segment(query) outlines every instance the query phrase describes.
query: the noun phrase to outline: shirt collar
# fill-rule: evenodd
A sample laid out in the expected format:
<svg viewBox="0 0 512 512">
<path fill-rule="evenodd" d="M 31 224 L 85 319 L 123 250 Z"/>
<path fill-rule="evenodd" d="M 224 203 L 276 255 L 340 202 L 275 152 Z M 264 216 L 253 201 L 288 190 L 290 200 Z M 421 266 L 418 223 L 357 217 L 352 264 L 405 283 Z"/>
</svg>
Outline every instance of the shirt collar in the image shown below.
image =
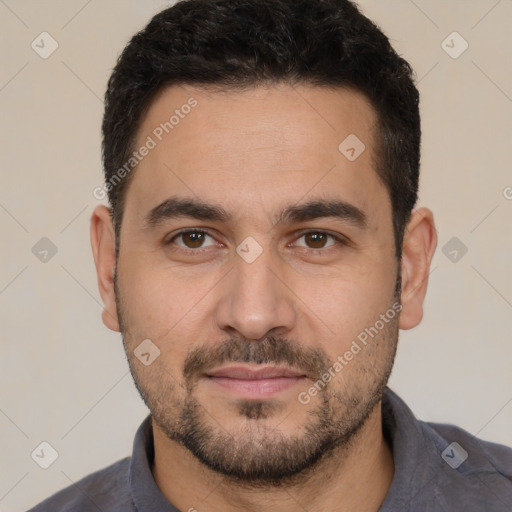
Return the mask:
<svg viewBox="0 0 512 512">
<path fill-rule="evenodd" d="M 386 388 L 382 403 L 382 416 L 383 432 L 392 450 L 395 470 L 391 486 L 381 507 L 378 512 L 395 512 L 399 510 L 409 510 L 411 506 L 411 500 L 417 499 L 428 490 L 438 477 L 443 463 L 440 454 L 433 437 L 428 435 L 422 423 L 416 419 L 409 407 L 390 389 Z"/>
<path fill-rule="evenodd" d="M 179 512 L 165 497 L 158 487 L 154 479 L 151 468 L 154 458 L 154 449 L 153 434 L 151 416 L 148 416 L 142 423 L 136 433 L 133 445 L 133 450 L 129 470 L 129 486 L 135 507 L 138 512 L 151 512 L 157 510 L 160 512 Z"/>
</svg>

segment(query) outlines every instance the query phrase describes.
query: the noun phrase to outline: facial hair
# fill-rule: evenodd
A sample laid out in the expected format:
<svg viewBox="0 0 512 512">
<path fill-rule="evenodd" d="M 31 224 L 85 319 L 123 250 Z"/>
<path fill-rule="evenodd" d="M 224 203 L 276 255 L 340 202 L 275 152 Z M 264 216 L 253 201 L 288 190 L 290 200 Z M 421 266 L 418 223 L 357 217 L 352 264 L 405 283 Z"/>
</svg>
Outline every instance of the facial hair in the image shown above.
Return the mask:
<svg viewBox="0 0 512 512">
<path fill-rule="evenodd" d="M 172 375 L 158 359 L 152 364 L 150 372 L 137 361 L 132 352 L 137 341 L 130 339 L 130 330 L 118 286 L 116 273 L 114 278 L 118 316 L 128 361 L 135 384 L 155 423 L 167 437 L 185 447 L 205 466 L 230 481 L 239 485 L 253 487 L 276 487 L 294 485 L 304 480 L 324 462 L 335 454 L 347 449 L 382 398 L 393 366 L 398 338 L 398 315 L 390 321 L 350 364 L 356 366 L 342 388 L 336 385 L 336 377 L 310 402 L 307 417 L 294 429 L 297 433 L 285 435 L 271 420 L 278 411 L 287 405 L 276 400 L 236 400 L 236 410 L 239 418 L 243 419 L 243 427 L 235 433 L 227 431 L 208 412 L 195 396 L 197 382 L 207 370 L 232 362 L 258 365 L 265 364 L 286 365 L 307 375 L 316 383 L 332 364 L 324 351 L 304 346 L 296 341 L 270 335 L 261 341 L 231 338 L 214 346 L 197 346 L 188 353 L 183 365 L 181 377 Z M 395 290 L 395 300 L 399 289 L 399 276 Z M 170 345 L 177 340 L 166 340 Z"/>
</svg>

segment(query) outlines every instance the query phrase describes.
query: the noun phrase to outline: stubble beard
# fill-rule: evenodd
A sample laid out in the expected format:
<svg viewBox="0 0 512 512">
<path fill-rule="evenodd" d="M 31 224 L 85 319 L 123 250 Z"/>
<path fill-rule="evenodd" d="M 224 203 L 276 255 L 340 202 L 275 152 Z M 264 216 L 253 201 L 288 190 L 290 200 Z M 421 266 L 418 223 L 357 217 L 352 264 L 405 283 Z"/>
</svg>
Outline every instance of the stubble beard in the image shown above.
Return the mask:
<svg viewBox="0 0 512 512">
<path fill-rule="evenodd" d="M 132 355 L 136 340 L 130 340 L 116 279 L 115 280 L 117 309 L 125 350 L 135 384 L 159 429 L 170 439 L 185 447 L 205 466 L 230 482 L 250 488 L 291 486 L 300 484 L 331 458 L 348 450 L 382 398 L 393 366 L 398 338 L 398 316 L 387 324 L 376 339 L 366 346 L 351 364 L 359 365 L 346 381 L 343 390 L 336 386 L 336 376 L 308 406 L 307 421 L 297 426 L 297 434 L 285 435 L 271 418 L 287 405 L 273 400 L 237 400 L 236 405 L 237 416 L 242 419 L 242 426 L 235 432 L 228 432 L 206 410 L 194 395 L 193 377 L 208 364 L 232 361 L 257 364 L 270 363 L 285 363 L 293 368 L 312 370 L 320 376 L 330 364 L 326 355 L 316 350 L 302 348 L 297 344 L 278 337 L 268 337 L 258 343 L 237 339 L 230 339 L 210 352 L 202 348 L 188 355 L 183 372 L 184 386 L 162 366 L 154 362 L 150 374 Z"/>
</svg>

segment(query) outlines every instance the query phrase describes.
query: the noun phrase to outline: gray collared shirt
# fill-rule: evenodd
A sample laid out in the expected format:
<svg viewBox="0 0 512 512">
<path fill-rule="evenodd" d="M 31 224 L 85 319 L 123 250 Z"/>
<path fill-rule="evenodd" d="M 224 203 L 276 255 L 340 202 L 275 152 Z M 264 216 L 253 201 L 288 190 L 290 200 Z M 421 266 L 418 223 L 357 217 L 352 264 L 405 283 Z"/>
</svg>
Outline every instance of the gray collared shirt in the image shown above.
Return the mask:
<svg viewBox="0 0 512 512">
<path fill-rule="evenodd" d="M 379 512 L 512 512 L 512 448 L 480 440 L 462 429 L 451 425 L 427 423 L 417 420 L 404 402 L 388 388 L 383 399 L 383 427 L 386 438 L 392 447 L 395 469 L 391 487 Z M 55 494 L 34 508 L 29 512 L 88 512 L 96 510 L 102 512 L 179 512 L 165 497 L 157 486 L 151 472 L 154 449 L 150 416 L 143 421 L 136 434 L 132 455 L 84 478 L 75 484 Z"/>
</svg>

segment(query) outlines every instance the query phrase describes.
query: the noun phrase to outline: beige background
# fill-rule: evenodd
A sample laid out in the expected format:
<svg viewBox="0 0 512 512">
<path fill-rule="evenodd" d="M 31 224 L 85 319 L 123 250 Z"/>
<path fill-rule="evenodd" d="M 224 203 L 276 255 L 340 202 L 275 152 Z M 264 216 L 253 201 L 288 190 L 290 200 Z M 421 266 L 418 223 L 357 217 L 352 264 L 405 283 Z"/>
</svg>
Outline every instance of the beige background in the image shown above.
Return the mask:
<svg viewBox="0 0 512 512">
<path fill-rule="evenodd" d="M 166 4 L 160 1 L 80 0 L 52 2 L 0 0 L 0 37 L 2 57 L 0 70 L 1 150 L 0 226 L 2 237 L 0 276 L 1 353 L 0 364 L 0 511 L 21 512 L 57 490 L 130 453 L 134 431 L 147 412 L 131 382 L 119 335 L 106 330 L 100 319 L 101 306 L 88 236 L 90 213 L 98 203 L 91 191 L 102 184 L 100 153 L 100 127 L 105 86 L 112 66 L 130 36 Z M 422 419 L 455 423 L 486 439 L 512 445 L 512 178 L 510 158 L 512 123 L 512 77 L 511 66 L 512 0 L 367 0 L 360 2 L 367 14 L 377 21 L 416 70 L 422 95 L 423 141 L 422 175 L 419 205 L 434 209 L 439 233 L 439 246 L 434 259 L 423 324 L 414 330 L 402 333 L 398 358 L 391 385 Z M 60 455 L 50 469 L 42 470 L 31 458 L 31 452 L 43 441 L 49 442 Z M 42 59 L 30 46 L 43 30 L 49 32 L 60 46 L 48 59 Z M 446 54 L 441 43 L 455 30 L 470 46 L 457 60 Z M 59 251 L 44 264 L 33 254 L 32 247 L 43 237 L 49 238 Z M 469 249 L 455 264 L 441 250 L 455 236 Z M 452 53 L 464 48 L 462 39 L 454 35 L 446 39 Z"/>
</svg>

